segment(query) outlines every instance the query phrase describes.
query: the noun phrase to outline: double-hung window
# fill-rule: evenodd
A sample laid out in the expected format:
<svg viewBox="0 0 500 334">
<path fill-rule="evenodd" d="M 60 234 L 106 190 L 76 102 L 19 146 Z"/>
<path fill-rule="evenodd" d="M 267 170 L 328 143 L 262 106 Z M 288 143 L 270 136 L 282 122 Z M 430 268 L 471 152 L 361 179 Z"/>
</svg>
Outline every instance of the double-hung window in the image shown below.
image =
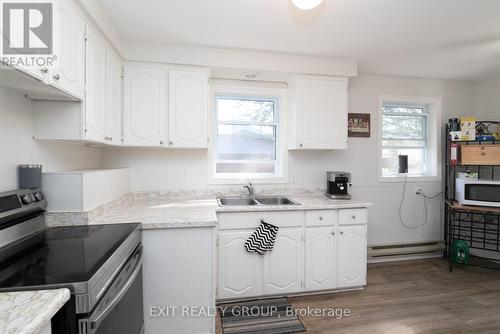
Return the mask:
<svg viewBox="0 0 500 334">
<path fill-rule="evenodd" d="M 220 94 L 215 94 L 215 123 L 213 155 L 213 180 L 240 180 L 277 179 L 283 177 L 283 153 L 281 149 L 281 97 L 277 96 Z"/>
<path fill-rule="evenodd" d="M 381 106 L 381 119 L 380 123 L 381 131 L 381 178 L 399 177 L 398 170 L 398 155 L 408 155 L 408 177 L 438 177 L 438 171 L 437 165 L 438 157 L 438 149 L 437 144 L 439 121 L 439 103 L 433 100 L 427 102 L 416 99 L 418 101 L 382 101 Z"/>
</svg>

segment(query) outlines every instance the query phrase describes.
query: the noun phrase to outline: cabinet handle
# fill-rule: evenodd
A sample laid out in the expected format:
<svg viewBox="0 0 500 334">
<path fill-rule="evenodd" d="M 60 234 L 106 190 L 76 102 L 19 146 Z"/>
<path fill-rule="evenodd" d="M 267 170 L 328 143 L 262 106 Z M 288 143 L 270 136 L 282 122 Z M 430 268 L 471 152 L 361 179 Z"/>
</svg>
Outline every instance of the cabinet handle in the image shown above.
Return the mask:
<svg viewBox="0 0 500 334">
<path fill-rule="evenodd" d="M 47 72 L 48 74 L 48 68 L 44 67 L 45 68 L 40 69 L 41 72 L 46 74 Z"/>
<path fill-rule="evenodd" d="M 160 145 L 163 145 L 165 143 L 162 141 L 160 141 Z"/>
<path fill-rule="evenodd" d="M 323 216 L 319 216 L 319 220 L 322 221 L 323 220 Z"/>
<path fill-rule="evenodd" d="M 173 145 L 173 141 L 169 141 L 169 145 Z"/>
<path fill-rule="evenodd" d="M 53 74 L 53 78 L 56 80 L 59 80 L 60 79 L 60 75 L 59 74 L 55 74 L 54 76 Z"/>
</svg>

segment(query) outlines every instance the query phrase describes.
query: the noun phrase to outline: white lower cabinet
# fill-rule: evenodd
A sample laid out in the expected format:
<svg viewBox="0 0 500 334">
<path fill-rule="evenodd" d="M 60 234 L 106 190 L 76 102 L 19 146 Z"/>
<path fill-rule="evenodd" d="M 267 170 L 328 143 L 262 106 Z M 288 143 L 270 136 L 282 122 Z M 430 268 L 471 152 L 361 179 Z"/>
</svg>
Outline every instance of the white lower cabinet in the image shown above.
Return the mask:
<svg viewBox="0 0 500 334">
<path fill-rule="evenodd" d="M 334 260 L 337 256 L 337 238 L 335 237 L 336 231 L 335 227 L 328 227 L 324 228 L 307 228 L 305 234 L 305 287 L 306 291 L 336 289 L 336 261 Z"/>
<path fill-rule="evenodd" d="M 244 248 L 244 243 L 253 232 L 251 229 L 247 231 L 229 232 L 221 232 L 219 235 L 219 267 L 218 290 L 219 298 L 237 298 L 260 295 L 261 287 L 262 268 L 260 256 L 256 254 L 249 254 Z"/>
<path fill-rule="evenodd" d="M 360 225 L 358 226 L 342 226 L 339 228 L 338 249 L 338 264 L 337 287 L 342 288 L 356 286 L 361 286 L 366 284 L 367 241 L 366 225 Z"/>
<path fill-rule="evenodd" d="M 238 299 L 274 295 L 286 295 L 295 293 L 354 288 L 358 288 L 366 285 L 367 241 L 366 236 L 366 209 L 343 209 L 339 210 L 316 210 L 297 212 L 290 211 L 276 212 L 258 212 L 218 213 L 219 226 L 218 243 L 218 299 Z M 273 250 L 261 256 L 255 253 L 248 253 L 244 248 L 244 243 L 256 229 L 261 218 L 280 227 Z M 365 218 L 353 220 L 352 216 Z"/>
<path fill-rule="evenodd" d="M 214 271 L 215 253 L 215 236 L 213 227 L 191 227 L 185 228 L 151 229 L 143 230 L 143 245 L 144 249 L 143 263 L 144 319 L 144 334 L 182 333 L 186 334 L 215 333 L 215 318 L 213 314 L 215 306 L 215 275 Z M 158 311 L 163 307 L 163 312 Z"/>
<path fill-rule="evenodd" d="M 278 294 L 298 292 L 302 290 L 303 282 L 303 253 L 302 232 L 301 228 L 281 228 L 278 233 L 273 250 L 262 257 L 263 265 L 263 287 L 262 292 L 265 294 Z"/>
</svg>

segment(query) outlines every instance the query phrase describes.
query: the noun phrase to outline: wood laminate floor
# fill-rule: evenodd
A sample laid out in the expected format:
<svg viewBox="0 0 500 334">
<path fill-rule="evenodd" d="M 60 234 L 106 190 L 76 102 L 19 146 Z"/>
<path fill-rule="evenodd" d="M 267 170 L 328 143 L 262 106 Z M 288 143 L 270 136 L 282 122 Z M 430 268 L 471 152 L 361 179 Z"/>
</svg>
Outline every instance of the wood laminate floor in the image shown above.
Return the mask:
<svg viewBox="0 0 500 334">
<path fill-rule="evenodd" d="M 340 319 L 328 316 L 299 315 L 309 333 L 325 334 L 330 333 L 408 334 L 419 333 L 500 333 L 500 271 L 468 266 L 455 266 L 453 272 L 448 272 L 448 261 L 439 258 L 435 259 L 377 264 L 370 265 L 368 269 L 368 285 L 364 290 L 312 296 L 290 298 L 290 302 L 297 310 L 318 309 L 349 309 L 351 315 Z M 217 321 L 217 333 L 221 333 L 219 320 Z"/>
</svg>

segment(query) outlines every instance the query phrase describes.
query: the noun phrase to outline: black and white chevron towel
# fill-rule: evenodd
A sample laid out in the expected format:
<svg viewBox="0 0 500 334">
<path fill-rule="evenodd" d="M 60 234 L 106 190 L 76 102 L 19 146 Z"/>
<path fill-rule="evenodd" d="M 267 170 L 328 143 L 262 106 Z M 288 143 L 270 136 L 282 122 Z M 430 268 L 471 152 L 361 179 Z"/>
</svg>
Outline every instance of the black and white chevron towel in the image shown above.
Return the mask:
<svg viewBox="0 0 500 334">
<path fill-rule="evenodd" d="M 257 229 L 247 240 L 244 245 L 247 252 L 255 252 L 261 255 L 265 254 L 267 251 L 271 251 L 273 249 L 275 241 L 279 228 L 271 224 L 267 223 L 263 220 L 261 220 L 261 223 Z"/>
</svg>

